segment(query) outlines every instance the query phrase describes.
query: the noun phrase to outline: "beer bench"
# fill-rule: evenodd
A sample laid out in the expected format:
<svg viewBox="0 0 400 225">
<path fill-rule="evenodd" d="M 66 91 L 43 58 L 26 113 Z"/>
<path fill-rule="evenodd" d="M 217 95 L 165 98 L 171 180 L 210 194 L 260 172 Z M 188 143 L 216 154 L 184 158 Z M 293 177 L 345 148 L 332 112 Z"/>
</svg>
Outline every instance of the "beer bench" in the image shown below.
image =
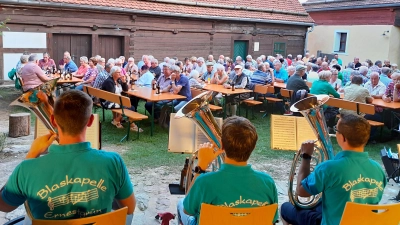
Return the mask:
<svg viewBox="0 0 400 225">
<path fill-rule="evenodd" d="M 148 116 L 144 115 L 128 109 L 124 108 L 125 107 L 130 108 L 131 106 L 131 102 L 129 97 L 119 95 L 109 92 L 98 89 L 88 86 L 84 86 L 84 92 L 88 94 L 89 95 L 115 103 L 120 105 L 120 108 L 114 109 L 108 109 L 101 106 L 101 104 L 97 104 L 96 106 L 98 106 L 102 107 L 103 111 L 103 122 L 104 120 L 104 110 L 110 110 L 113 112 L 117 113 L 122 114 L 122 117 L 127 119 L 128 123 L 127 130 L 127 134 L 121 139 L 121 143 L 125 138 L 127 142 L 129 140 L 130 128 L 131 123 L 135 121 L 138 121 L 137 127 L 138 125 L 137 140 L 139 137 L 139 127 L 140 121 L 148 118 Z"/>
<path fill-rule="evenodd" d="M 204 92 L 204 91 L 199 89 L 193 88 L 191 88 L 191 92 L 192 98 L 196 97 L 198 95 Z M 224 109 L 220 106 L 215 105 L 211 104 L 208 104 L 208 108 L 209 106 L 210 111 L 214 112 L 215 111 L 223 110 Z"/>
</svg>

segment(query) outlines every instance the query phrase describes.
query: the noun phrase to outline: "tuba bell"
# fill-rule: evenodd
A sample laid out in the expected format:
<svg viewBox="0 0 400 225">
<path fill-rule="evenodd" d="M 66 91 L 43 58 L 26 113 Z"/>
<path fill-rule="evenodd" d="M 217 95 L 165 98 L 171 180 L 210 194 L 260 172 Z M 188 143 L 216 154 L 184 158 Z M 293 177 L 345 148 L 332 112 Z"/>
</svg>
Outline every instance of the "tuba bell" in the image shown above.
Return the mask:
<svg viewBox="0 0 400 225">
<path fill-rule="evenodd" d="M 175 119 L 186 117 L 190 119 L 201 129 L 204 134 L 212 144 L 218 148 L 221 148 L 221 136 L 222 132 L 210 110 L 208 104 L 212 97 L 212 91 L 208 91 L 200 94 L 191 100 L 176 113 Z M 197 159 L 198 151 L 195 151 L 189 159 L 188 171 L 186 175 L 185 192 L 186 193 L 194 175 L 194 169 L 197 163 Z M 218 170 L 223 162 L 224 162 L 225 154 L 223 153 L 217 157 L 217 158 L 211 165 L 211 170 L 214 171 Z"/>
<path fill-rule="evenodd" d="M 25 92 L 18 98 L 9 105 L 12 106 L 20 106 L 24 107 L 28 109 L 36 115 L 37 119 L 43 122 L 47 129 L 54 133 L 57 133 L 56 129 L 51 125 L 50 117 L 53 113 L 55 98 L 54 94 L 57 84 L 58 78 L 51 80 Z"/>
<path fill-rule="evenodd" d="M 317 143 L 319 143 L 320 147 L 316 146 L 314 150 L 310 164 L 310 171 L 312 172 L 316 166 L 326 160 L 333 159 L 333 148 L 328 131 L 322 106 L 329 100 L 329 95 L 316 95 L 301 100 L 292 105 L 290 109 L 293 112 L 299 112 L 306 118 L 317 138 Z M 301 208 L 305 208 L 305 209 L 314 207 L 321 199 L 322 193 L 305 198 L 298 196 L 296 192 L 297 179 L 294 175 L 298 174 L 299 167 L 301 163 L 300 150 L 294 156 L 289 176 L 289 181 L 288 194 L 290 202 L 294 205 Z"/>
</svg>

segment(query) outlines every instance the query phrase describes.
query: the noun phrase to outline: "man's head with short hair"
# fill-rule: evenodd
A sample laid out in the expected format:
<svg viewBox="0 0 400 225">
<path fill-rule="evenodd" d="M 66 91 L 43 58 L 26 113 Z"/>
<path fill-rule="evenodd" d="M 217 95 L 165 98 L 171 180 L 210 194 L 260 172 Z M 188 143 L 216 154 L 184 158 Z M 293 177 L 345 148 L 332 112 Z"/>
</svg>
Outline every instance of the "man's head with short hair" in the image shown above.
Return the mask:
<svg viewBox="0 0 400 225">
<path fill-rule="evenodd" d="M 48 52 L 44 52 L 43 55 L 43 59 L 46 63 L 50 58 L 50 56 Z"/>
<path fill-rule="evenodd" d="M 338 54 L 336 54 L 338 53 L 334 54 L 334 59 L 336 59 L 337 61 L 338 57 Z"/>
<path fill-rule="evenodd" d="M 27 55 L 21 55 L 20 60 L 20 61 L 22 64 L 26 64 L 28 62 L 29 58 L 29 56 Z"/>
<path fill-rule="evenodd" d="M 350 147 L 358 148 L 356 147 L 362 147 L 366 145 L 370 136 L 370 126 L 367 120 L 362 117 L 356 115 L 350 114 L 341 114 L 340 118 L 337 124 L 337 132 L 336 137 L 340 146 L 342 147 L 343 142 L 346 141 Z M 343 149 L 346 150 L 348 149 Z"/>
<path fill-rule="evenodd" d="M 265 65 L 266 64 L 262 63 L 258 65 L 258 69 L 259 71 L 263 71 L 264 73 L 265 69 Z"/>
<path fill-rule="evenodd" d="M 372 72 L 370 75 L 370 81 L 373 86 L 376 86 L 379 82 L 379 73 L 377 72 Z"/>
<path fill-rule="evenodd" d="M 319 66 L 315 64 L 311 64 L 313 65 L 311 67 L 313 72 L 317 72 L 319 70 Z"/>
<path fill-rule="evenodd" d="M 392 71 L 391 70 L 390 68 L 386 67 L 382 67 L 381 72 L 381 73 L 386 75 L 390 75 Z"/>
<path fill-rule="evenodd" d="M 28 62 L 32 62 L 37 63 L 38 62 L 38 58 L 36 54 L 31 54 L 28 59 Z"/>
<path fill-rule="evenodd" d="M 89 60 L 90 63 L 91 61 L 94 65 L 95 66 L 96 66 L 98 61 L 97 61 L 96 57 L 91 57 Z"/>
<path fill-rule="evenodd" d="M 327 70 L 329 67 L 328 63 L 326 62 L 322 62 L 321 66 L 323 70 Z"/>
<path fill-rule="evenodd" d="M 359 73 L 364 76 L 366 76 L 368 72 L 368 67 L 364 66 L 360 66 L 362 67 L 359 67 Z"/>
<path fill-rule="evenodd" d="M 386 59 L 385 61 L 384 59 L 384 65 L 389 66 L 390 66 L 390 60 Z"/>
<path fill-rule="evenodd" d="M 354 62 L 349 62 L 347 66 L 347 68 L 354 69 L 355 67 L 355 66 Z"/>
<path fill-rule="evenodd" d="M 205 61 L 203 57 L 199 57 L 198 59 L 197 57 L 197 64 L 200 66 L 202 66 Z"/>
<path fill-rule="evenodd" d="M 354 60 L 355 65 L 356 64 L 359 63 L 359 57 L 355 57 Z"/>
<path fill-rule="evenodd" d="M 251 55 L 247 55 L 246 59 L 248 63 L 249 62 L 252 62 L 252 56 Z"/>
<path fill-rule="evenodd" d="M 296 72 L 296 68 L 293 66 L 289 66 L 288 68 L 287 66 L 287 71 L 290 77 L 292 75 Z"/>
<path fill-rule="evenodd" d="M 281 63 L 278 61 L 274 62 L 273 64 L 276 71 L 280 71 L 281 67 L 282 67 L 282 63 Z"/>
<path fill-rule="evenodd" d="M 208 57 L 208 61 L 213 61 L 214 59 L 213 55 L 209 55 Z"/>
<path fill-rule="evenodd" d="M 380 69 L 382 66 L 382 61 L 378 60 L 375 62 L 375 65 L 379 67 Z"/>
<path fill-rule="evenodd" d="M 82 134 L 87 126 L 91 126 L 88 123 L 91 117 L 92 113 L 92 107 L 93 103 L 91 97 L 84 92 L 77 90 L 68 90 L 70 91 L 63 92 L 57 99 L 54 105 L 54 110 L 52 118 L 54 117 L 55 122 L 63 134 L 69 136 L 77 136 Z"/>
<path fill-rule="evenodd" d="M 353 75 L 351 81 L 352 84 L 356 84 L 359 85 L 363 84 L 363 79 L 361 75 Z"/>
<path fill-rule="evenodd" d="M 324 80 L 329 82 L 332 74 L 331 71 L 327 70 L 324 70 L 318 73 L 318 75 L 320 80 Z"/>
<path fill-rule="evenodd" d="M 105 64 L 105 70 L 109 73 L 110 73 L 111 69 L 114 65 L 112 63 L 109 63 Z"/>
<path fill-rule="evenodd" d="M 157 66 L 158 66 L 158 60 L 154 58 L 151 60 L 151 67 L 154 68 Z"/>
<path fill-rule="evenodd" d="M 226 119 L 225 120 L 222 126 L 222 147 L 225 152 L 227 157 L 236 161 L 237 162 L 246 162 L 249 158 L 256 145 L 258 137 L 256 129 L 252 123 L 248 119 L 241 117 L 233 116 Z"/>
<path fill-rule="evenodd" d="M 164 64 L 163 67 L 163 73 L 165 77 L 169 77 L 171 74 L 171 65 L 167 64 Z"/>
</svg>

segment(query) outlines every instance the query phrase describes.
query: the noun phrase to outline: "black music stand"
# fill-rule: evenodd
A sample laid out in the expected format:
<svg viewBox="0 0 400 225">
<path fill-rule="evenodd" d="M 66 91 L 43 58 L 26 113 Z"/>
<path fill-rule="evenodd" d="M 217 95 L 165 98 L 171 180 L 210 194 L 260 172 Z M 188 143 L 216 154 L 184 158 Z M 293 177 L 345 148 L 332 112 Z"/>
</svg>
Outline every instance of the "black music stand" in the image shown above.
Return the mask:
<svg viewBox="0 0 400 225">
<path fill-rule="evenodd" d="M 387 173 L 387 180 L 393 179 L 394 182 L 398 183 L 400 182 L 399 179 L 400 173 L 399 169 L 400 169 L 399 159 L 397 159 L 389 158 L 387 154 L 385 149 L 382 149 L 380 154 L 384 166 Z"/>
</svg>

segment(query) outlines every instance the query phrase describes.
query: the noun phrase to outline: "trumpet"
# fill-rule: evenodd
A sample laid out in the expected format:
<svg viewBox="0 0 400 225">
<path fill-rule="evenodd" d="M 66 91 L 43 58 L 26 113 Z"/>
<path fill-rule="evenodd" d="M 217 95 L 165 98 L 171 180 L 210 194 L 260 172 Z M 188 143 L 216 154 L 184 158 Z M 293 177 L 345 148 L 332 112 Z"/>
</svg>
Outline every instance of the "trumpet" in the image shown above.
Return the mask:
<svg viewBox="0 0 400 225">
<path fill-rule="evenodd" d="M 310 171 L 313 171 L 316 166 L 326 160 L 330 160 L 334 157 L 333 152 L 333 147 L 327 127 L 325 118 L 322 107 L 329 99 L 329 95 L 318 95 L 310 97 L 301 100 L 292 105 L 290 109 L 293 112 L 300 112 L 306 119 L 312 128 L 318 140 L 317 141 L 321 147 L 315 147 L 310 164 Z M 299 150 L 294 156 L 289 176 L 289 183 L 288 194 L 290 202 L 294 205 L 301 208 L 313 208 L 321 199 L 323 193 L 305 198 L 300 197 L 297 195 L 295 185 L 297 185 L 297 181 L 295 181 L 295 175 L 298 174 L 299 166 L 301 163 L 301 153 Z"/>
<path fill-rule="evenodd" d="M 204 134 L 212 144 L 218 148 L 221 148 L 221 140 L 222 132 L 210 110 L 208 104 L 212 97 L 213 91 L 209 91 L 200 94 L 191 100 L 176 113 L 175 119 L 186 117 L 192 120 L 196 124 L 197 124 Z M 186 175 L 185 192 L 186 194 L 194 176 L 194 169 L 197 164 L 197 159 L 198 151 L 195 151 L 189 159 L 188 170 Z M 225 154 L 223 153 L 217 157 L 217 158 L 211 165 L 211 170 L 215 171 L 219 169 L 225 158 Z"/>
</svg>

